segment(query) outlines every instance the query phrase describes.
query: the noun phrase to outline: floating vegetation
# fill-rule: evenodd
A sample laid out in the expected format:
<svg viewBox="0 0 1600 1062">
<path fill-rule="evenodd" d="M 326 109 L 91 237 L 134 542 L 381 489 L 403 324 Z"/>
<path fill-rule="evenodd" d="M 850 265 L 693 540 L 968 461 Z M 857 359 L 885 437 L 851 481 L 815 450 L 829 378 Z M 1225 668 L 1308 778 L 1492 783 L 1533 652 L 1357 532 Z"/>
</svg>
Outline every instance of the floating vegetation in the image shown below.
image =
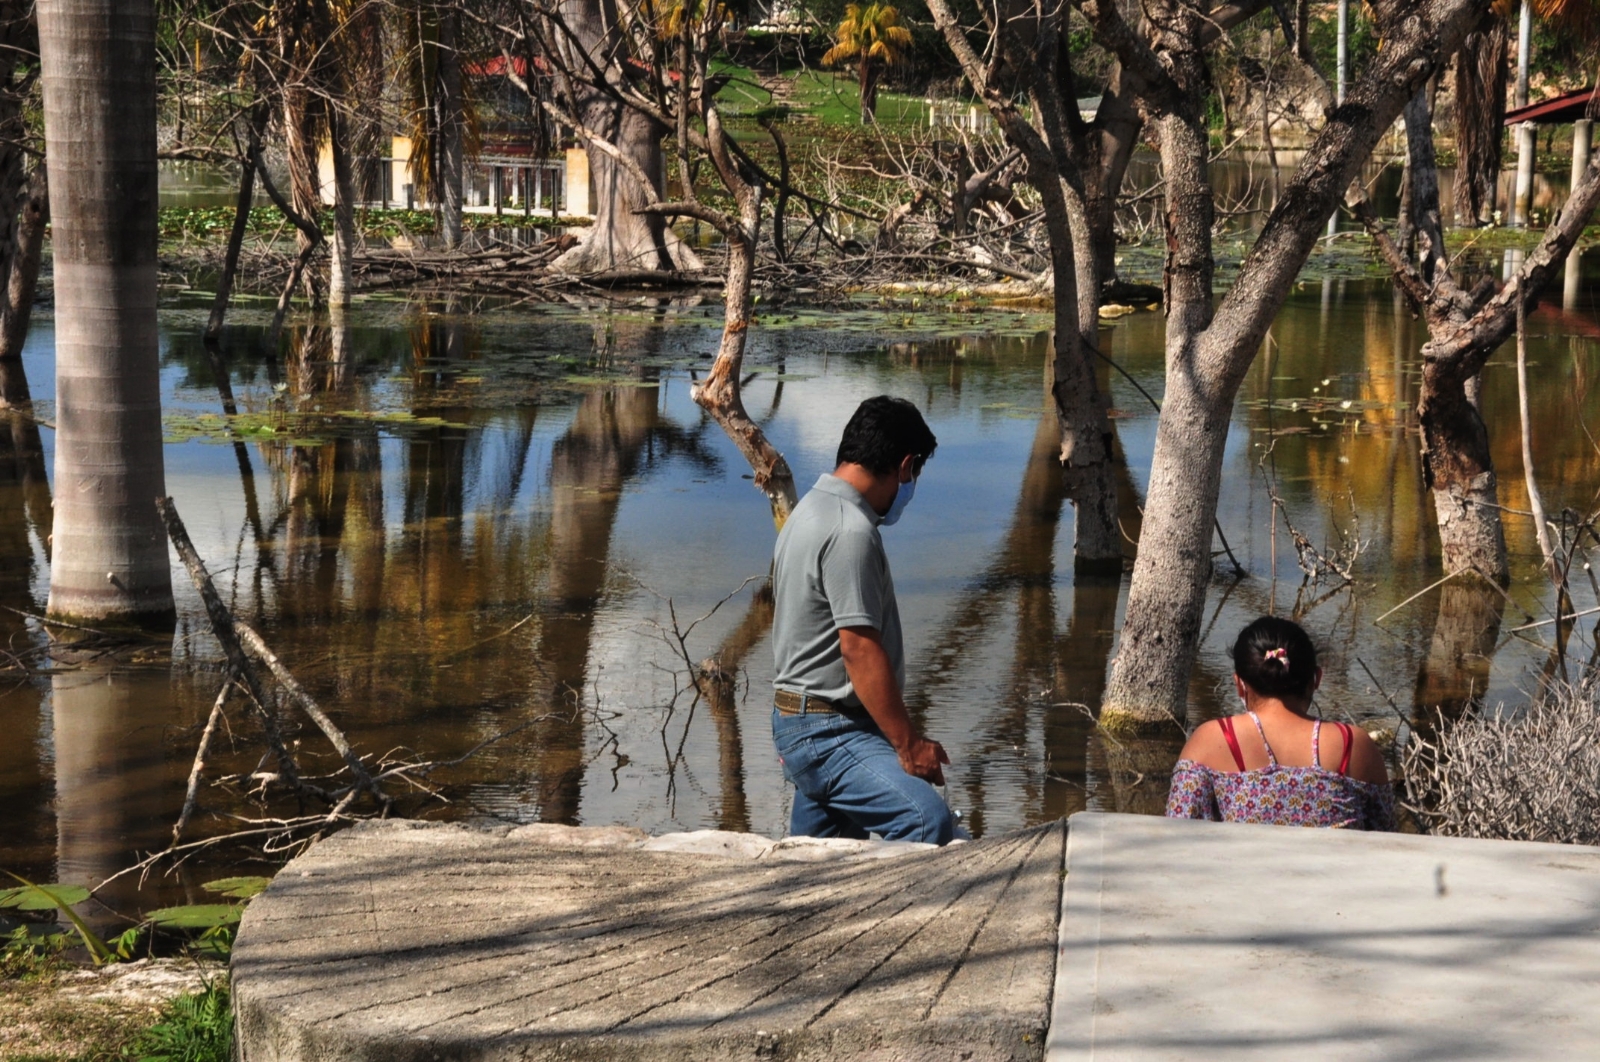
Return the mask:
<svg viewBox="0 0 1600 1062">
<path fill-rule="evenodd" d="M 349 410 L 303 412 L 274 409 L 260 412 L 243 412 L 236 414 L 173 412 L 164 417 L 165 439 L 169 444 L 194 440 L 223 443 L 245 440 L 268 440 L 286 445 L 319 445 L 380 427 L 396 433 L 425 429 L 452 428 L 466 430 L 469 425 L 434 416 L 421 415 L 408 411 L 383 411 Z"/>
</svg>

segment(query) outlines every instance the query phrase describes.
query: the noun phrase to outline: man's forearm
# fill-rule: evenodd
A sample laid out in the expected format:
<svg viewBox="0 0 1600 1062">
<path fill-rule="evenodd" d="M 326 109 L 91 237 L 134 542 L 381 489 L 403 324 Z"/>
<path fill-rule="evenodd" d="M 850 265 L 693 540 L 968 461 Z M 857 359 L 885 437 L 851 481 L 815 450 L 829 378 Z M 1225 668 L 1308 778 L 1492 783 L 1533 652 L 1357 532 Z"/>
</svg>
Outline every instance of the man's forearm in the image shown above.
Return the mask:
<svg viewBox="0 0 1600 1062">
<path fill-rule="evenodd" d="M 897 750 L 907 748 L 917 735 L 906 708 L 886 651 L 878 641 L 858 635 L 853 638 L 841 632 L 842 644 L 856 643 L 843 653 L 846 670 L 856 695 L 885 736 Z"/>
</svg>

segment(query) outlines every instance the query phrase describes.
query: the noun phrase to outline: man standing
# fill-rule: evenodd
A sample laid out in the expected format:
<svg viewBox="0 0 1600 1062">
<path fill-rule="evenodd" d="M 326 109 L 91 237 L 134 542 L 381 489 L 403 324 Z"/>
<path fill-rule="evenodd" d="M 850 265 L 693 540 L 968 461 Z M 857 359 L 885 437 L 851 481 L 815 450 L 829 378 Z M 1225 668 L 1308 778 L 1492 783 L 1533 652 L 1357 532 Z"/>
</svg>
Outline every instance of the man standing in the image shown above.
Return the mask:
<svg viewBox="0 0 1600 1062">
<path fill-rule="evenodd" d="M 948 843 L 957 832 L 953 814 L 932 786 L 944 784 L 941 766 L 950 762 L 941 745 L 918 734 L 903 702 L 905 672 L 900 618 L 879 527 L 895 523 L 911 499 L 920 472 L 937 441 L 912 402 L 880 395 L 863 402 L 845 427 L 833 474 L 824 474 L 793 511 L 777 540 L 773 575 L 775 680 L 773 734 L 786 777 L 796 788 L 789 833 L 800 836 L 865 838 L 872 832 L 886 839 Z"/>
</svg>

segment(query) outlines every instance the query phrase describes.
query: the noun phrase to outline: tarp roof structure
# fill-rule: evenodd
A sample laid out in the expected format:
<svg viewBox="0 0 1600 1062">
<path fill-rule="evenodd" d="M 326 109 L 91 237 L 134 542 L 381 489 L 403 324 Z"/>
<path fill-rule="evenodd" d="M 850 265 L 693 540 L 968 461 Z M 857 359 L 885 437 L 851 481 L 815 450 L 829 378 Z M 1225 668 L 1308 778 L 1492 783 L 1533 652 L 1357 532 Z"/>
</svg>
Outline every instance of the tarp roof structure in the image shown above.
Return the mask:
<svg viewBox="0 0 1600 1062">
<path fill-rule="evenodd" d="M 1591 86 L 1519 108 L 1508 110 L 1505 117 L 1505 126 L 1512 126 L 1525 122 L 1530 122 L 1541 125 L 1566 124 L 1583 119 L 1596 89 Z"/>
</svg>

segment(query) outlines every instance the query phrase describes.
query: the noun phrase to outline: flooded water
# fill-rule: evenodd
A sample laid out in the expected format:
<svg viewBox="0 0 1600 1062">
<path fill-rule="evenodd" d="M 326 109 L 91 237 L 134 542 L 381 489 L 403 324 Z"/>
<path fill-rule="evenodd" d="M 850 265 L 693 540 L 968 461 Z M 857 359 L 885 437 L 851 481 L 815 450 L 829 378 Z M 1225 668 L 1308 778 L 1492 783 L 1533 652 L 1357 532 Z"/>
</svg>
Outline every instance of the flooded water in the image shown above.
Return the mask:
<svg viewBox="0 0 1600 1062">
<path fill-rule="evenodd" d="M 433 773 L 441 798 L 405 797 L 408 813 L 478 822 L 626 823 L 657 831 L 714 827 L 781 835 L 788 801 L 769 737 L 770 609 L 759 591 L 775 532 L 739 453 L 689 399 L 690 376 L 715 347 L 718 307 L 640 303 L 468 313 L 469 306 L 372 300 L 340 327 L 298 328 L 283 360 L 264 356 L 260 326 L 243 313 L 215 366 L 198 340 L 202 313 L 181 306 L 162 311 L 168 488 L 230 606 L 250 620 L 365 753 L 460 763 Z M 916 401 L 941 441 L 904 520 L 885 534 L 906 627 L 910 706 L 951 755 L 949 797 L 978 834 L 1022 827 L 1085 808 L 1159 811 L 1175 747 L 1117 745 L 1094 731 L 1085 712 L 1102 691 L 1127 579 L 1074 582 L 1071 519 L 1052 460 L 1056 428 L 1044 406 L 1045 318 L 1027 313 L 910 313 L 866 305 L 833 314 L 775 312 L 754 329 L 745 402 L 807 486 L 830 468 L 841 425 L 860 398 L 887 391 Z M 1428 588 L 1442 573 L 1412 425 L 1420 329 L 1383 283 L 1331 281 L 1295 292 L 1243 389 L 1231 430 L 1220 519 L 1247 577 L 1218 568 L 1192 691 L 1191 720 L 1229 706 L 1227 644 L 1256 613 L 1299 611 L 1325 653 L 1324 714 L 1386 729 L 1434 704 L 1518 699 L 1549 664 L 1551 628 L 1512 629 L 1551 615 L 1520 475 L 1514 367 L 1503 352 L 1486 371 L 1482 403 L 1492 434 L 1516 576 L 1509 602 Z M 187 578 L 175 567 L 180 624 L 171 645 L 33 675 L 0 672 L 0 865 L 39 879 L 96 882 L 165 842 L 179 808 L 195 741 L 221 682 L 221 654 Z M 1568 309 L 1549 301 L 1530 319 L 1535 451 L 1548 509 L 1592 511 L 1600 465 L 1579 423 L 1599 424 L 1596 276 L 1588 275 Z M 17 483 L 0 479 L 0 606 L 38 614 L 48 595 L 45 531 Z M 1156 425 L 1152 408 L 1124 377 L 1108 375 L 1122 454 L 1123 527 L 1135 538 Z M 1359 536 L 1354 587 L 1304 586 L 1288 530 L 1273 521 L 1269 473 L 1289 521 L 1318 547 Z M 1162 386 L 1162 317 L 1141 312 L 1107 330 L 1103 346 L 1152 395 Z M 733 595 L 686 639 L 691 661 L 717 655 L 738 680 L 707 703 L 685 696 L 686 669 L 669 634 Z M 194 895 L 233 851 L 136 892 L 126 878 L 106 898 L 125 910 Z M 210 776 L 253 770 L 261 751 L 238 711 Z M 35 394 L 53 394 L 52 321 L 37 319 L 25 358 Z M 260 813 L 234 791 L 203 790 L 200 832 Z M 36 622 L 0 611 L 0 636 L 16 651 L 44 637 Z M 241 412 L 231 436 L 220 420 L 219 367 Z M 1587 660 L 1594 628 L 1584 619 L 1567 652 Z M 1596 604 L 1586 576 L 1576 586 L 1578 609 Z"/>
</svg>

